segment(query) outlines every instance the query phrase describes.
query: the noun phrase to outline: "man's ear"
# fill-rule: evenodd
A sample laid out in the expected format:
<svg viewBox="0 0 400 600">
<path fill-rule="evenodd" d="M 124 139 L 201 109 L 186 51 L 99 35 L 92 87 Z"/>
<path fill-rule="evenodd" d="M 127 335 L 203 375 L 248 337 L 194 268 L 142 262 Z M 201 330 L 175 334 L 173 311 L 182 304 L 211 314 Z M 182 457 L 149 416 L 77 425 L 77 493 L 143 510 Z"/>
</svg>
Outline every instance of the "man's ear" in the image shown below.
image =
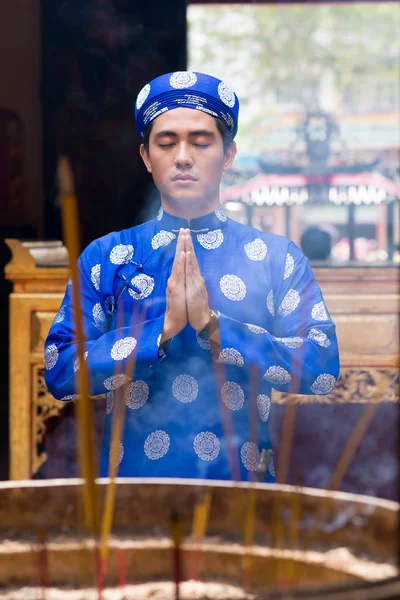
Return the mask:
<svg viewBox="0 0 400 600">
<path fill-rule="evenodd" d="M 145 165 L 148 172 L 151 173 L 152 173 L 152 171 L 151 162 L 147 151 L 143 143 L 140 146 L 140 154 L 143 161 Z"/>
<path fill-rule="evenodd" d="M 225 171 L 229 169 L 233 162 L 236 156 L 237 152 L 237 148 L 236 144 L 233 140 L 226 150 L 224 156 L 224 161 L 223 170 Z"/>
</svg>

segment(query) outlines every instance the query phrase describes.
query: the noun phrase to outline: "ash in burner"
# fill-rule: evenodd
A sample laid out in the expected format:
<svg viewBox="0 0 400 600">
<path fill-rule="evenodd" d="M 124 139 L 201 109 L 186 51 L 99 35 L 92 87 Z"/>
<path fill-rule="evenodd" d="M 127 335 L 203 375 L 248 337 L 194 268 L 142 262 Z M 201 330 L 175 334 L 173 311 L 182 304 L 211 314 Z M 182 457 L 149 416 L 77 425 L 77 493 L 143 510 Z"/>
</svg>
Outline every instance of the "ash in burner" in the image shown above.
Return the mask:
<svg viewBox="0 0 400 600">
<path fill-rule="evenodd" d="M 256 596 L 247 593 L 241 588 L 222 583 L 191 581 L 182 582 L 180 586 L 180 600 L 256 600 Z M 142 584 L 128 585 L 123 588 L 104 588 L 102 595 L 103 600 L 120 600 L 122 593 L 126 600 L 175 600 L 175 585 L 171 582 L 162 581 Z M 72 590 L 50 587 L 45 590 L 46 600 L 98 600 L 98 590 L 93 589 Z M 25 587 L 0 593 L 0 600 L 36 600 L 41 597 L 41 588 Z"/>
</svg>

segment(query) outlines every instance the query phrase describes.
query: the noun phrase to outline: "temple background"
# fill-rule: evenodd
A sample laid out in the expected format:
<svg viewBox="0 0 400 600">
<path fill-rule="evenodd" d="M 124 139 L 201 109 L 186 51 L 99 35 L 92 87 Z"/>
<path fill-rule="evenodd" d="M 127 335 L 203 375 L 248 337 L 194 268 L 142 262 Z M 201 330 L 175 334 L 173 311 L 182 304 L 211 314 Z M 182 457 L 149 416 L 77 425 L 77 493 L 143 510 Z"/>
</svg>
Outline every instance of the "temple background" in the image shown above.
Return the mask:
<svg viewBox="0 0 400 600">
<path fill-rule="evenodd" d="M 186 68 L 186 3 L 182 0 L 145 2 L 140 0 L 3 0 L 0 7 L 0 63 L 3 80 L 0 88 L 1 134 L 0 185 L 1 229 L 3 237 L 46 239 L 62 239 L 55 173 L 57 157 L 65 151 L 71 158 L 79 202 L 82 245 L 112 230 L 126 227 L 149 218 L 157 208 L 157 195 L 137 153 L 138 140 L 133 124 L 133 106 L 136 95 L 145 82 L 162 73 Z M 353 275 L 336 272 L 333 283 L 344 295 L 337 312 L 356 313 L 352 331 L 359 335 L 357 360 L 362 356 L 365 339 L 365 363 L 354 362 L 354 372 L 341 388 L 354 403 L 337 402 L 301 407 L 294 437 L 295 460 L 300 453 L 311 461 L 301 463 L 310 472 L 309 485 L 326 484 L 333 467 L 363 408 L 362 403 L 376 384 L 367 363 L 373 353 L 372 342 L 381 343 L 376 355 L 383 365 L 386 355 L 392 368 L 378 372 L 388 396 L 396 394 L 393 370 L 396 348 L 396 336 L 393 331 L 398 311 L 394 268 L 388 278 L 388 271 L 374 274 L 374 279 L 359 273 L 357 282 L 352 280 Z M 392 498 L 395 464 L 397 405 L 391 401 L 380 403 L 374 418 L 373 436 L 365 441 L 358 454 L 362 468 L 347 480 L 346 489 L 360 492 L 360 481 L 364 493 L 376 493 L 376 482 L 379 478 L 379 494 Z M 8 477 L 8 298 L 12 284 L 1 279 L 0 310 L 3 356 L 0 375 L 3 386 L 3 401 L 0 405 L 0 478 Z M 278 443 L 285 409 L 284 403 L 275 407 L 275 435 Z M 367 312 L 379 334 L 362 337 Z M 67 438 L 55 435 L 51 440 L 57 445 L 51 457 L 56 459 Z M 41 476 L 57 475 L 58 464 L 53 460 Z M 313 469 L 316 439 L 323 467 Z M 3 244 L 0 257 L 2 270 L 11 256 Z M 366 298 L 376 291 L 382 296 L 371 307 Z M 73 426 L 63 428 L 63 435 L 74 439 Z M 295 461 L 291 467 L 291 479 L 296 480 L 297 474 Z M 62 473 L 68 475 L 69 464 L 64 454 L 66 468 Z M 285 146 L 283 130 L 280 148 Z M 289 130 L 295 120 L 290 117 Z M 352 294 L 352 307 L 347 303 Z"/>
</svg>

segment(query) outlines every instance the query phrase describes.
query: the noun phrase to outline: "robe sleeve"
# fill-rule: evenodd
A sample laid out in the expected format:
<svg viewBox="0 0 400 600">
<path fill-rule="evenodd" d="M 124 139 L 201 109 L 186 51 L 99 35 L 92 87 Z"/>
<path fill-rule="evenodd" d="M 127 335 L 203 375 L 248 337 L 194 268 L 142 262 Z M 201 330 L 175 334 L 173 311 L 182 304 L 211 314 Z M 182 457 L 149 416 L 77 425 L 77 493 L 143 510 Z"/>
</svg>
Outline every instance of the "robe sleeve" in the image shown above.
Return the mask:
<svg viewBox="0 0 400 600">
<path fill-rule="evenodd" d="M 81 282 L 81 315 L 85 338 L 85 362 L 89 377 L 89 389 L 92 396 L 103 394 L 121 385 L 133 374 L 125 372 L 129 365 L 148 368 L 160 360 L 158 348 L 164 322 L 164 314 L 155 318 L 140 322 L 140 317 L 132 316 L 132 323 L 128 326 L 110 329 L 113 317 L 106 300 L 103 304 L 99 291 L 99 273 L 93 272 L 93 265 L 100 266 L 98 253 L 92 251 L 97 242 L 93 242 L 82 254 L 78 263 L 78 269 Z M 49 391 L 55 398 L 67 401 L 76 398 L 77 391 L 75 378 L 77 369 L 81 367 L 77 358 L 77 349 L 74 323 L 76 319 L 72 301 L 72 285 L 68 284 L 64 299 L 51 327 L 45 343 L 45 378 Z"/>
<path fill-rule="evenodd" d="M 325 305 L 321 290 L 317 284 L 307 259 L 293 242 L 289 243 L 284 266 L 278 274 L 278 283 L 273 290 L 266 290 L 266 308 L 274 318 L 273 331 L 268 331 L 257 324 L 257 315 L 254 315 L 254 323 L 243 323 L 220 313 L 220 326 L 221 352 L 219 360 L 240 366 L 255 364 L 265 379 L 280 392 L 322 395 L 330 393 L 336 382 L 339 372 L 339 357 L 335 326 Z"/>
</svg>

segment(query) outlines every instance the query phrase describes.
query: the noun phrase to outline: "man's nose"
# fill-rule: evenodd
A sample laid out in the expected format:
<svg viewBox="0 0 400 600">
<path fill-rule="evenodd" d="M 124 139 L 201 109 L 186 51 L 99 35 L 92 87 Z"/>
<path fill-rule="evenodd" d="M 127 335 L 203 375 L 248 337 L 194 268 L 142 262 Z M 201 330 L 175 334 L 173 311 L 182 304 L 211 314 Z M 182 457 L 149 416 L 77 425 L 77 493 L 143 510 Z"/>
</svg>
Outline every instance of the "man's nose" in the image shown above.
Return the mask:
<svg viewBox="0 0 400 600">
<path fill-rule="evenodd" d="M 177 145 L 177 149 L 174 162 L 176 167 L 189 167 L 189 168 L 193 166 L 193 159 L 191 153 L 191 146 L 186 143 L 181 143 Z"/>
</svg>

